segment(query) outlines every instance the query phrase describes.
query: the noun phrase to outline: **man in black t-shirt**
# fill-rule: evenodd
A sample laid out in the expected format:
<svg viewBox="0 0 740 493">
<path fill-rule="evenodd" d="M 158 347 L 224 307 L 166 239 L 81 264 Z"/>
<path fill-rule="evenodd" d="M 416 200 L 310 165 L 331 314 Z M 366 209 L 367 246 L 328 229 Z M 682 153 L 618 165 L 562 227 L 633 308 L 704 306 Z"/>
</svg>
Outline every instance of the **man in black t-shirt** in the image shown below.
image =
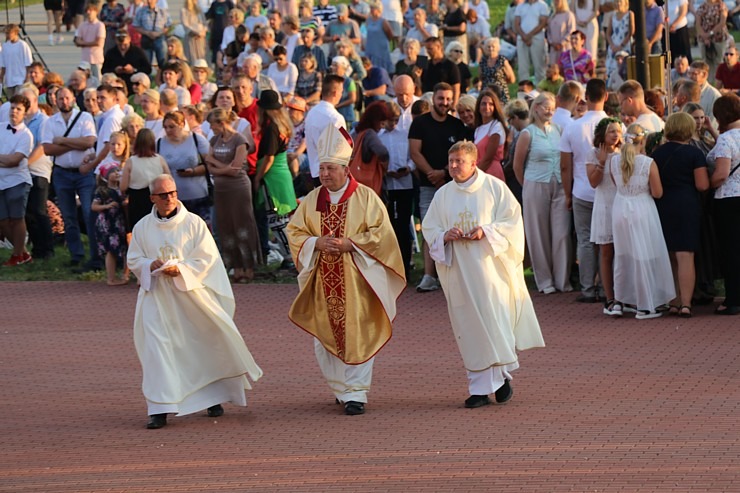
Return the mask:
<svg viewBox="0 0 740 493">
<path fill-rule="evenodd" d="M 455 109 L 460 93 L 460 83 L 461 81 L 459 69 L 456 64 L 449 60 L 445 57 L 442 42 L 439 38 L 431 37 L 425 41 L 429 62 L 422 75 L 422 91 L 425 92 L 433 91 L 436 85 L 441 82 L 445 82 L 451 86 L 453 91 L 453 98 L 451 108 Z"/>
<path fill-rule="evenodd" d="M 447 83 L 441 82 L 434 87 L 432 111 L 413 120 L 409 130 L 409 148 L 410 156 L 419 171 L 420 181 L 420 215 L 423 220 L 436 190 L 451 179 L 447 171 L 448 161 L 448 151 L 454 143 L 466 139 L 472 139 L 472 132 L 457 118 L 448 114 L 453 107 L 453 88 Z M 420 292 L 431 291 L 439 289 L 434 263 L 429 254 L 428 246 L 425 241 L 423 245 L 424 261 L 424 276 L 416 289 Z"/>
</svg>

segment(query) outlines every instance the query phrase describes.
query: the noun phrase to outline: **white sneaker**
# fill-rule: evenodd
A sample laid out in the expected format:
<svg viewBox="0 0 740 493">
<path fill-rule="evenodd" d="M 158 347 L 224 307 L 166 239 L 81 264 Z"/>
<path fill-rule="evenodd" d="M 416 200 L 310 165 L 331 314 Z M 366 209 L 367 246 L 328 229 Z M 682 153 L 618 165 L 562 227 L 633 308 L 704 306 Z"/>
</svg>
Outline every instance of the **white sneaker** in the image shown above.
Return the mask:
<svg viewBox="0 0 740 493">
<path fill-rule="evenodd" d="M 555 293 L 557 291 L 556 288 L 552 287 L 545 288 L 542 292 L 542 293 L 547 295 Z"/>
<path fill-rule="evenodd" d="M 276 251 L 275 250 L 271 250 L 268 255 L 267 254 L 266 261 L 267 265 L 270 265 L 278 263 L 282 263 L 284 259 L 282 255 Z"/>
<path fill-rule="evenodd" d="M 603 310 L 603 314 L 611 316 L 615 316 L 619 317 L 623 316 L 623 308 L 621 304 L 617 302 L 613 302 L 609 305 L 606 305 Z"/>
<path fill-rule="evenodd" d="M 60 35 L 59 34 L 56 38 L 56 44 L 59 45 L 63 44 L 64 40 L 64 37 Z"/>
<path fill-rule="evenodd" d="M 636 315 L 635 316 L 636 319 L 643 320 L 648 319 L 657 318 L 662 316 L 662 313 L 654 310 L 646 311 L 648 310 L 638 310 Z"/>
<path fill-rule="evenodd" d="M 431 276 L 425 274 L 420 282 L 417 287 L 417 292 L 429 292 L 434 291 L 439 289 L 440 287 L 438 280 Z"/>
<path fill-rule="evenodd" d="M 49 46 L 54 46 L 55 44 L 55 42 L 54 35 L 50 34 L 48 37 L 48 42 Z"/>
<path fill-rule="evenodd" d="M 270 250 L 280 250 L 280 246 L 278 242 L 276 242 L 268 241 L 268 245 Z"/>
</svg>

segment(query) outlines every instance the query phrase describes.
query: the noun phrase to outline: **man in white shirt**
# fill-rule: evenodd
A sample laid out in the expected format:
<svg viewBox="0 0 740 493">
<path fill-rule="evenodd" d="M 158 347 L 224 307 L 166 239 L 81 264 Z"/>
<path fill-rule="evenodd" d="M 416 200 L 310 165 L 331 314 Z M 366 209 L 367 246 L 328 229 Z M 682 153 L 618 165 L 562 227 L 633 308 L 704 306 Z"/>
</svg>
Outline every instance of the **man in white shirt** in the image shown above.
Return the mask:
<svg viewBox="0 0 740 493">
<path fill-rule="evenodd" d="M 86 156 L 85 162 L 92 163 L 92 170 L 96 169 L 98 164 L 109 154 L 109 143 L 110 137 L 113 133 L 121 130 L 121 123 L 125 115 L 118 104 L 117 89 L 108 85 L 102 85 L 97 90 L 97 98 L 98 104 L 102 113 L 97 122 L 97 136 L 96 153 Z"/>
<path fill-rule="evenodd" d="M 24 40 L 19 39 L 19 26 L 15 24 L 9 24 L 6 28 L 6 41 L 2 46 L 2 50 L 0 50 L 0 92 L 2 92 L 2 84 L 4 84 L 6 93 L 9 98 L 13 96 L 18 86 L 28 80 L 28 70 L 33 61 L 31 50 Z"/>
<path fill-rule="evenodd" d="M 621 110 L 621 114 L 636 118 L 635 122 L 651 133 L 663 130 L 664 124 L 662 119 L 647 107 L 645 101 L 643 88 L 639 82 L 632 80 L 628 80 L 619 87 L 617 95 Z"/>
<path fill-rule="evenodd" d="M 65 241 L 70 252 L 72 267 L 79 266 L 84 257 L 84 248 L 80 235 L 79 221 L 77 210 L 76 196 L 79 196 L 84 221 L 88 232 L 95 231 L 94 219 L 91 213 L 91 207 L 95 185 L 95 179 L 92 165 L 82 165 L 86 154 L 93 153 L 97 134 L 94 119 L 88 112 L 82 112 L 74 107 L 75 99 L 73 94 L 68 88 L 64 87 L 57 92 L 57 105 L 59 112 L 50 117 L 42 127 L 41 140 L 45 153 L 53 158 L 53 184 L 65 227 Z M 90 254 L 89 268 L 102 267 L 97 251 L 97 245 L 93 242 L 89 242 Z"/>
<path fill-rule="evenodd" d="M 561 173 L 567 207 L 573 211 L 577 242 L 577 255 L 581 288 L 581 293 L 575 301 L 587 303 L 598 303 L 598 294 L 595 280 L 598 269 L 597 247 L 590 240 L 592 211 L 595 191 L 588 181 L 586 170 L 586 161 L 593 148 L 593 138 L 596 124 L 608 115 L 603 110 L 607 95 L 605 82 L 600 79 L 590 79 L 586 86 L 586 98 L 588 110 L 582 117 L 570 123 L 563 132 L 560 145 L 561 157 Z"/>
<path fill-rule="evenodd" d="M 581 99 L 583 94 L 582 86 L 577 81 L 566 81 L 560 88 L 556 97 L 556 108 L 551 121 L 560 128 L 561 135 L 572 120 L 573 122 L 572 114 L 576 106 Z"/>
<path fill-rule="evenodd" d="M 530 77 L 530 62 L 534 69 L 535 85 L 545 78 L 546 64 L 546 51 L 545 31 L 549 15 L 549 9 L 543 0 L 527 0 L 516 7 L 514 29 L 517 35 L 518 77 L 520 81 Z"/>
<path fill-rule="evenodd" d="M 34 147 L 28 158 L 28 165 L 32 180 L 32 186 L 28 198 L 26 210 L 26 225 L 30 241 L 32 245 L 32 256 L 37 259 L 44 259 L 52 257 L 54 253 L 53 235 L 47 207 L 48 193 L 52 170 L 52 162 L 50 157 L 45 154 L 41 140 L 41 130 L 48 117 L 45 113 L 39 110 L 38 105 L 39 92 L 35 85 L 27 83 L 20 87 L 18 93 L 26 97 L 29 101 L 29 109 L 26 114 L 25 121 L 33 136 Z"/>
<path fill-rule="evenodd" d="M 411 109 L 413 105 L 419 98 L 414 95 L 415 87 L 413 80 L 410 76 L 404 74 L 395 78 L 394 83 L 394 92 L 396 96 L 396 101 L 402 111 L 397 125 L 398 129 L 407 133 L 411 125 L 412 120 Z"/>
<path fill-rule="evenodd" d="M 2 264 L 7 267 L 24 264 L 32 261 L 31 255 L 25 250 L 26 229 L 25 220 L 25 214 L 27 201 L 32 182 L 28 167 L 28 157 L 31 153 L 33 146 L 33 137 L 30 131 L 26 127 L 23 121 L 30 104 L 25 96 L 18 94 L 10 98 L 11 107 L 8 121 L 0 122 L 0 233 L 13 244 L 13 250 L 10 258 Z"/>
<path fill-rule="evenodd" d="M 306 149 L 311 175 L 314 181 L 314 186 L 320 186 L 319 175 L 319 165 L 317 145 L 320 136 L 329 124 L 339 128 L 345 125 L 344 117 L 334 108 L 338 104 L 342 97 L 344 78 L 334 75 L 328 75 L 323 82 L 322 88 L 321 101 L 312 108 L 308 113 L 305 121 Z"/>
<path fill-rule="evenodd" d="M 701 60 L 697 60 L 690 63 L 689 73 L 689 77 L 697 83 L 701 89 L 701 95 L 700 99 L 701 105 L 704 110 L 706 116 L 713 118 L 713 107 L 714 103 L 721 95 L 720 91 L 708 83 L 709 69 L 709 65 L 705 62 Z"/>
</svg>

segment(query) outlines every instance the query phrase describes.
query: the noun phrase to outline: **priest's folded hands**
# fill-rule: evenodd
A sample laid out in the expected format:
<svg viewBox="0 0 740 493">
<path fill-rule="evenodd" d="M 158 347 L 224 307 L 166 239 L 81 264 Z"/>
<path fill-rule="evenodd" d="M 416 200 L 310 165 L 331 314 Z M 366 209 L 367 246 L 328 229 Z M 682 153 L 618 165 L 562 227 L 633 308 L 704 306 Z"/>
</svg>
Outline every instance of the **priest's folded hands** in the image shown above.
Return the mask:
<svg viewBox="0 0 740 493">
<path fill-rule="evenodd" d="M 317 239 L 315 246 L 317 250 L 333 254 L 349 252 L 353 251 L 354 248 L 352 242 L 346 238 L 337 238 L 331 235 L 325 235 Z"/>
<path fill-rule="evenodd" d="M 444 236 L 444 242 L 447 243 L 452 241 L 463 240 L 472 240 L 476 241 L 482 239 L 484 235 L 483 229 L 479 226 L 466 233 L 456 227 L 454 227 L 447 231 Z"/>
<path fill-rule="evenodd" d="M 161 272 L 166 275 L 173 277 L 177 277 L 180 273 L 178 268 L 175 264 L 162 270 Z M 164 265 L 164 262 L 160 259 L 155 259 L 150 265 L 150 271 L 154 271 L 158 269 Z"/>
</svg>

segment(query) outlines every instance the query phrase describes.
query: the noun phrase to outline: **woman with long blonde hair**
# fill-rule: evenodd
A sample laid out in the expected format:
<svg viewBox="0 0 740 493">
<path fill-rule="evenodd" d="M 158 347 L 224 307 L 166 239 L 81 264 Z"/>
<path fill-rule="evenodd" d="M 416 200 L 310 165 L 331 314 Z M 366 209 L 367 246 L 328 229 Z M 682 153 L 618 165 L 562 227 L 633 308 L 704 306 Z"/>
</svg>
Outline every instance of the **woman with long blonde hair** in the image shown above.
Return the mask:
<svg viewBox="0 0 740 493">
<path fill-rule="evenodd" d="M 180 19 L 186 33 L 185 42 L 185 53 L 188 60 L 193 61 L 206 58 L 206 37 L 207 31 L 206 22 L 203 13 L 200 9 L 196 0 L 185 0 L 180 13 Z"/>
<path fill-rule="evenodd" d="M 671 265 L 654 198 L 662 198 L 663 192 L 659 171 L 655 162 L 644 154 L 648 132 L 638 124 L 628 126 L 621 152 L 612 159 L 611 174 L 617 189 L 612 211 L 612 229 L 615 256 L 614 267 L 614 287 L 615 299 L 636 309 L 636 319 L 648 319 L 661 316 L 661 308 L 676 296 Z"/>
</svg>

